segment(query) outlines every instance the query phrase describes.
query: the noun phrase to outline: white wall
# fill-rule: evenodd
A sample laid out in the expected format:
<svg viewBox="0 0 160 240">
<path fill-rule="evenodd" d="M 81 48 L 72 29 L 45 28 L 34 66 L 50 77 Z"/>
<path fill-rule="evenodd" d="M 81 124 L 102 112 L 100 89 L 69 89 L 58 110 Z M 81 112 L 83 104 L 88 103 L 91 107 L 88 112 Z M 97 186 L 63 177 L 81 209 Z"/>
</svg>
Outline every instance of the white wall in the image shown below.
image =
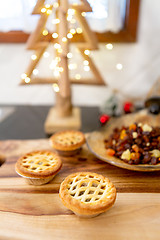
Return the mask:
<svg viewBox="0 0 160 240">
<path fill-rule="evenodd" d="M 106 82 L 108 83 L 109 87 L 85 86 L 72 86 L 73 92 L 73 103 L 76 105 L 101 105 L 106 100 L 111 88 L 117 88 L 123 96 L 123 94 L 130 96 L 144 96 L 160 75 L 160 17 L 159 10 L 160 4 L 159 0 L 142 0 L 141 5 L 139 21 L 138 38 L 137 42 L 132 44 L 114 44 L 114 47 L 112 51 L 107 50 L 103 44 L 100 45 L 100 50 L 92 53 L 94 59 Z M 54 94 L 50 85 L 19 86 L 21 73 L 24 72 L 29 62 L 30 57 L 32 53 L 31 51 L 25 51 L 25 44 L 0 44 L 0 104 L 54 104 Z M 39 67 L 41 73 L 45 76 L 48 71 L 48 65 L 43 61 Z M 123 64 L 123 69 L 120 71 L 115 68 L 117 63 Z M 81 64 L 81 60 L 79 59 L 79 65 Z"/>
</svg>

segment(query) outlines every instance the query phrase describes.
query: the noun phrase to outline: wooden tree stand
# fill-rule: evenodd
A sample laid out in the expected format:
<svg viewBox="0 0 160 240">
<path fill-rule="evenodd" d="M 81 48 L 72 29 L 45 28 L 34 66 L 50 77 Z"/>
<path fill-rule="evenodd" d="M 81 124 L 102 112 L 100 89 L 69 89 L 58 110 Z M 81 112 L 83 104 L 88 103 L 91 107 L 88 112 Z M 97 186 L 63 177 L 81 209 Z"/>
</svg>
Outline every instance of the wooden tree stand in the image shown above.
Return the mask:
<svg viewBox="0 0 160 240">
<path fill-rule="evenodd" d="M 68 30 L 67 16 L 68 6 L 68 0 L 61 0 L 60 3 L 61 8 L 59 8 L 58 12 L 58 16 L 60 20 L 58 31 L 59 34 L 58 41 L 61 46 L 63 52 L 57 53 L 57 56 L 61 58 L 61 66 L 63 70 L 60 75 L 60 77 L 58 81 L 59 88 L 59 92 L 56 93 L 56 104 L 54 108 L 51 108 L 47 117 L 45 124 L 45 131 L 47 134 L 51 134 L 56 131 L 61 130 L 72 129 L 76 130 L 80 129 L 81 125 L 80 109 L 76 108 L 72 108 L 71 97 L 71 87 L 69 78 L 68 65 L 68 60 L 67 55 L 69 51 L 69 46 L 68 41 L 64 42 L 62 40 L 63 36 L 67 36 Z"/>
<path fill-rule="evenodd" d="M 32 60 L 28 67 L 26 71 L 23 75 L 21 84 L 54 84 L 58 87 L 58 91 L 56 93 L 56 100 L 55 107 L 51 108 L 47 117 L 45 123 L 44 127 L 47 134 L 51 134 L 58 130 L 71 129 L 81 129 L 81 119 L 80 108 L 72 108 L 71 97 L 71 83 L 82 84 L 86 84 L 105 85 L 104 81 L 101 75 L 95 65 L 92 59 L 89 55 L 91 50 L 98 50 L 98 42 L 94 32 L 90 28 L 84 16 L 84 12 L 91 12 L 92 10 L 87 0 L 81 0 L 79 4 L 71 4 L 66 0 L 60 0 L 56 2 L 57 8 L 55 5 L 45 4 L 45 0 L 37 0 L 37 3 L 32 13 L 33 14 L 39 14 L 40 18 L 36 28 L 28 40 L 27 49 L 35 50 L 35 54 L 31 58 Z M 85 79 L 77 78 L 69 79 L 68 62 L 68 57 L 70 40 L 67 33 L 71 34 L 68 24 L 68 20 L 69 12 L 74 12 L 75 17 L 79 23 L 81 28 L 82 33 L 84 37 L 85 42 L 78 42 L 76 45 L 85 62 L 87 62 L 88 67 L 92 72 L 94 77 L 90 79 Z M 57 64 L 58 65 L 59 77 L 43 78 L 33 77 L 32 74 L 35 68 L 39 62 L 44 52 L 47 48 L 50 43 L 54 44 L 56 51 L 56 58 L 60 59 Z M 59 21 L 56 31 L 57 31 L 57 40 L 44 28 L 48 19 L 49 14 L 55 9 L 55 13 Z M 47 36 L 44 40 L 44 31 Z"/>
<path fill-rule="evenodd" d="M 68 130 L 66 129 L 79 130 L 81 127 L 81 117 L 80 108 L 74 107 L 72 107 L 71 100 L 71 95 L 70 95 L 67 97 L 62 97 L 60 92 L 56 94 L 56 105 L 50 109 L 44 125 L 45 131 L 49 135 L 56 131 L 61 130 Z"/>
<path fill-rule="evenodd" d="M 56 107 L 55 109 L 54 107 L 50 109 L 47 117 L 45 122 L 44 129 L 45 127 L 45 132 L 50 135 L 56 131 L 61 130 L 68 130 L 66 129 L 73 130 L 79 130 L 81 127 L 81 115 L 80 108 L 75 107 L 73 108 L 72 109 L 71 115 L 63 117 L 61 117 L 57 114 Z"/>
</svg>

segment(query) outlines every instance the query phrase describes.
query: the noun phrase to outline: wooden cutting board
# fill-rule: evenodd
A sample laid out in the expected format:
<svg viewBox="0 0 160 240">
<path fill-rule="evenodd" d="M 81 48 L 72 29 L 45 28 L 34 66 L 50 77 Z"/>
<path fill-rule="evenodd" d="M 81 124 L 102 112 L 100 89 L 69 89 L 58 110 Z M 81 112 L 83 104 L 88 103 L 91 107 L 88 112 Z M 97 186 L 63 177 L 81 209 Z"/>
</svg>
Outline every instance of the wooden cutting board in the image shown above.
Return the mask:
<svg viewBox="0 0 160 240">
<path fill-rule="evenodd" d="M 20 155 L 33 150 L 42 149 L 50 149 L 49 143 L 47 139 L 29 140 L 20 141 L 14 140 L 0 141 L 0 153 L 6 157 L 6 161 L 0 168 L 0 239 L 46 239 L 72 239 L 76 240 L 81 239 L 85 240 L 94 239 L 128 239 L 139 239 L 144 240 L 155 239 L 159 240 L 160 236 L 160 172 L 146 173 L 134 172 L 127 170 L 118 168 L 101 161 L 97 159 L 88 151 L 85 145 L 80 154 L 74 157 L 66 158 L 62 158 L 63 166 L 61 170 L 54 180 L 48 184 L 41 186 L 37 186 L 27 185 L 24 180 L 15 173 L 14 166 L 17 159 Z M 60 184 L 65 177 L 70 174 L 79 171 L 90 171 L 102 174 L 110 179 L 115 185 L 117 189 L 117 199 L 114 206 L 107 212 L 91 219 L 81 219 L 76 216 L 69 210 L 64 207 L 60 200 L 58 193 Z"/>
</svg>

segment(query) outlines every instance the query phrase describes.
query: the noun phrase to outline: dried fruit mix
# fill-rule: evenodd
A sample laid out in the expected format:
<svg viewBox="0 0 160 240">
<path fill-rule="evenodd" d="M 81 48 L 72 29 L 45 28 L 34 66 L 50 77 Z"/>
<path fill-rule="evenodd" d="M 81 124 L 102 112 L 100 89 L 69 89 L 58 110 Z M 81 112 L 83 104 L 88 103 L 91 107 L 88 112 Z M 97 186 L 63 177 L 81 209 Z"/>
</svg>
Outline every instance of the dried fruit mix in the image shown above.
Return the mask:
<svg viewBox="0 0 160 240">
<path fill-rule="evenodd" d="M 124 127 L 114 129 L 112 134 L 109 138 L 104 140 L 105 147 L 107 150 L 106 154 L 112 156 L 119 158 L 125 162 L 131 164 L 149 164 L 154 165 L 160 163 L 160 127 L 152 127 L 147 124 L 136 123 L 132 123 L 129 127 L 122 126 Z"/>
</svg>

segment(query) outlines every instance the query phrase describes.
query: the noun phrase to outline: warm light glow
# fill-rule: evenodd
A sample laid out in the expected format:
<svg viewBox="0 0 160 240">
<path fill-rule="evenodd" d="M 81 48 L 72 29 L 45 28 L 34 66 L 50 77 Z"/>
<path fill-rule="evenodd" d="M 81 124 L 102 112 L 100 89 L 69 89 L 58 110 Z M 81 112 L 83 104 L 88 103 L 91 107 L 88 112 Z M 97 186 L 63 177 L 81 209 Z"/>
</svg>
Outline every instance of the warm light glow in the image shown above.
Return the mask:
<svg viewBox="0 0 160 240">
<path fill-rule="evenodd" d="M 68 33 L 67 35 L 67 39 L 68 38 L 70 39 L 74 37 L 73 36 L 71 33 Z"/>
<path fill-rule="evenodd" d="M 76 74 L 75 76 L 75 80 L 76 78 L 77 80 L 81 79 L 81 75 L 80 74 Z"/>
<path fill-rule="evenodd" d="M 73 63 L 71 64 L 69 64 L 68 67 L 70 70 L 76 69 L 77 68 L 77 64 Z"/>
<path fill-rule="evenodd" d="M 58 48 L 57 51 L 58 53 L 62 53 L 63 52 L 62 48 Z"/>
<path fill-rule="evenodd" d="M 69 59 L 73 57 L 73 55 L 70 51 L 67 55 L 67 59 L 68 57 Z"/>
<path fill-rule="evenodd" d="M 67 42 L 67 38 L 65 37 L 63 37 L 62 40 L 62 42 Z"/>
<path fill-rule="evenodd" d="M 89 66 L 89 61 L 88 60 L 84 60 L 83 63 L 83 64 L 87 66 L 88 64 Z"/>
<path fill-rule="evenodd" d="M 37 58 L 37 57 L 34 53 L 31 57 L 32 60 L 36 60 Z"/>
<path fill-rule="evenodd" d="M 55 38 L 53 39 L 58 38 L 58 33 L 53 33 L 52 36 L 52 38 Z"/>
<path fill-rule="evenodd" d="M 83 12 L 80 14 L 84 17 L 87 15 L 85 14 L 87 13 Z"/>
<path fill-rule="evenodd" d="M 61 45 L 57 43 L 55 43 L 54 46 L 55 49 L 60 49 L 61 47 Z"/>
<path fill-rule="evenodd" d="M 46 11 L 46 8 L 42 8 L 41 11 L 43 13 L 47 12 Z"/>
<path fill-rule="evenodd" d="M 77 23 L 76 22 L 76 19 L 73 19 L 73 18 L 69 21 L 73 24 Z"/>
<path fill-rule="evenodd" d="M 56 67 L 58 62 L 56 60 L 52 60 L 52 61 L 49 66 L 50 69 L 52 70 Z"/>
<path fill-rule="evenodd" d="M 55 59 L 58 63 L 59 61 L 60 63 L 61 59 L 60 57 L 56 57 Z"/>
<path fill-rule="evenodd" d="M 76 28 L 76 32 L 79 34 L 81 34 L 83 32 L 81 28 L 77 27 L 79 28 Z"/>
<path fill-rule="evenodd" d="M 21 79 L 24 79 L 28 76 L 26 75 L 28 74 L 24 73 L 22 74 L 21 75 Z"/>
<path fill-rule="evenodd" d="M 39 71 L 36 69 L 33 70 L 33 75 L 36 75 L 34 76 L 38 75 Z"/>
<path fill-rule="evenodd" d="M 121 63 L 118 63 L 116 66 L 117 70 L 122 70 L 123 66 Z"/>
<path fill-rule="evenodd" d="M 50 8 L 52 6 L 49 4 L 45 4 L 45 8 Z"/>
<path fill-rule="evenodd" d="M 75 13 L 75 9 L 68 9 L 68 14 L 70 15 L 74 15 Z"/>
<path fill-rule="evenodd" d="M 59 92 L 59 86 L 55 83 L 52 85 L 55 92 Z"/>
<path fill-rule="evenodd" d="M 67 17 L 67 21 L 71 21 L 72 19 L 72 15 L 68 15 Z"/>
<path fill-rule="evenodd" d="M 60 5 L 56 2 L 53 3 L 53 8 L 58 8 L 59 6 Z"/>
<path fill-rule="evenodd" d="M 73 34 L 77 33 L 76 32 L 76 30 L 72 28 L 71 30 L 70 28 L 70 33 Z"/>
<path fill-rule="evenodd" d="M 80 51 L 76 46 L 75 51 L 78 53 L 80 53 Z"/>
<path fill-rule="evenodd" d="M 113 45 L 110 43 L 108 44 L 106 44 L 106 48 L 109 50 L 112 50 L 113 49 Z"/>
<path fill-rule="evenodd" d="M 48 30 L 44 29 L 46 30 L 43 30 L 42 34 L 45 36 L 48 35 Z"/>
<path fill-rule="evenodd" d="M 46 59 L 47 58 L 50 56 L 49 52 L 44 52 L 43 55 Z"/>
<path fill-rule="evenodd" d="M 48 9 L 46 13 L 49 15 L 53 12 L 52 11 L 51 9 Z"/>
<path fill-rule="evenodd" d="M 84 71 L 90 71 L 90 67 L 88 66 L 84 66 Z"/>
<path fill-rule="evenodd" d="M 63 73 L 62 72 L 64 71 L 63 67 L 59 67 L 58 71 L 59 69 L 59 72 Z"/>
<path fill-rule="evenodd" d="M 24 83 L 28 83 L 32 80 L 28 77 L 26 77 L 24 81 L 26 82 Z"/>
<path fill-rule="evenodd" d="M 86 49 L 84 52 L 85 55 L 89 55 L 90 54 L 90 50 Z"/>
<path fill-rule="evenodd" d="M 56 69 L 53 73 L 55 77 L 59 77 L 60 75 L 59 71 L 57 70 Z"/>
<path fill-rule="evenodd" d="M 60 23 L 60 19 L 57 18 L 52 20 L 52 24 L 59 24 Z"/>
</svg>

